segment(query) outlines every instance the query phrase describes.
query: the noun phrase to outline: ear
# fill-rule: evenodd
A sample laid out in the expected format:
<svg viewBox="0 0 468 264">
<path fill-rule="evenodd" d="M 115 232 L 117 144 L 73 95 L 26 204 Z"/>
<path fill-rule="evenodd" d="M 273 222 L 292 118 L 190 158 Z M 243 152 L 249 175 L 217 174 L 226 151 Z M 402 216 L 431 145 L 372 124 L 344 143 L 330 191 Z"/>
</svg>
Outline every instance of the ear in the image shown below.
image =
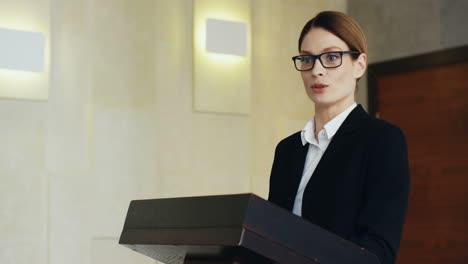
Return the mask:
<svg viewBox="0 0 468 264">
<path fill-rule="evenodd" d="M 361 78 L 365 72 L 367 67 L 367 56 L 365 53 L 361 53 L 357 59 L 355 60 L 354 61 L 354 65 L 353 74 L 356 79 Z"/>
</svg>

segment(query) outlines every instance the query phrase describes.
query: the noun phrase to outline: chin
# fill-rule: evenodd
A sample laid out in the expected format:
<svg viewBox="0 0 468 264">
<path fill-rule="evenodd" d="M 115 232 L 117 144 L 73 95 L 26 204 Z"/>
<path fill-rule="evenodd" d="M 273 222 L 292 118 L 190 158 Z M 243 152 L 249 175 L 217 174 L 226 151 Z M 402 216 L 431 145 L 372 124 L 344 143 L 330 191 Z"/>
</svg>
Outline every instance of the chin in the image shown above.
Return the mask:
<svg viewBox="0 0 468 264">
<path fill-rule="evenodd" d="M 334 99 L 333 101 L 333 98 L 318 97 L 316 96 L 309 99 L 316 105 L 314 106 L 324 107 L 328 108 L 333 106 L 338 105 L 343 101 Z"/>
<path fill-rule="evenodd" d="M 329 99 L 325 96 L 322 93 L 321 95 L 315 94 L 308 94 L 309 99 L 315 104 L 318 105 L 328 105 L 333 103 L 333 101 Z"/>
</svg>

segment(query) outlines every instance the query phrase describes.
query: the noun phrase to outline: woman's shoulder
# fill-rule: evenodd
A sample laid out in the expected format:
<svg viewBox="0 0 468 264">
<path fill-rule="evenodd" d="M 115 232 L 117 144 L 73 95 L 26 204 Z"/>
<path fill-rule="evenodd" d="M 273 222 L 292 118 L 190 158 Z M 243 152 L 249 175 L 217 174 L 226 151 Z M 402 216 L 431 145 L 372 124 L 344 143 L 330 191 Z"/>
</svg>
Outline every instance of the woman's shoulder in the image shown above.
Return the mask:
<svg viewBox="0 0 468 264">
<path fill-rule="evenodd" d="M 362 106 L 363 105 L 358 105 L 350 114 L 347 118 L 343 125 L 348 128 L 350 127 L 354 128 L 358 127 L 364 129 L 368 131 L 372 134 L 377 133 L 401 133 L 401 129 L 396 125 L 381 119 L 376 118 L 369 114 L 367 112 Z"/>
<path fill-rule="evenodd" d="M 299 131 L 281 140 L 276 147 L 278 151 L 278 149 L 287 148 L 298 146 L 302 146 L 301 135 L 301 131 Z"/>
<path fill-rule="evenodd" d="M 371 136 L 370 137 L 378 141 L 385 141 L 388 143 L 399 141 L 397 142 L 406 142 L 405 136 L 403 130 L 398 126 L 394 124 L 384 120 L 371 117 L 370 127 L 369 131 Z"/>
<path fill-rule="evenodd" d="M 394 124 L 384 120 L 372 117 L 371 118 L 371 125 L 372 123 L 371 129 L 375 132 L 379 132 L 385 134 L 403 134 L 403 133 L 402 129 L 398 126 Z"/>
</svg>

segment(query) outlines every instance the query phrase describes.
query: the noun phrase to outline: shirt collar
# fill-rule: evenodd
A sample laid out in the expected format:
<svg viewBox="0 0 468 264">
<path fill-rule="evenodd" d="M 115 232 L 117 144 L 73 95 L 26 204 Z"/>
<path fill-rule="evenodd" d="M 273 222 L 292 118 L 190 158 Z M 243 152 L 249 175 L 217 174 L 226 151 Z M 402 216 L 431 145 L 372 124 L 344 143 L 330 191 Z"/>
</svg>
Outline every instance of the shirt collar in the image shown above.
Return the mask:
<svg viewBox="0 0 468 264">
<path fill-rule="evenodd" d="M 308 143 L 312 144 L 317 141 L 316 140 L 314 136 L 315 126 L 314 118 L 310 119 L 312 120 L 309 120 L 304 128 L 301 132 L 301 138 L 302 144 L 303 146 L 307 144 Z"/>
<path fill-rule="evenodd" d="M 358 104 L 354 103 L 341 113 L 324 125 L 324 129 L 329 140 L 334 136 L 344 121 L 350 113 Z M 314 136 L 315 126 L 315 117 L 308 121 L 304 128 L 301 132 L 301 140 L 303 145 L 306 145 L 308 143 L 313 144 L 317 142 Z"/>
</svg>

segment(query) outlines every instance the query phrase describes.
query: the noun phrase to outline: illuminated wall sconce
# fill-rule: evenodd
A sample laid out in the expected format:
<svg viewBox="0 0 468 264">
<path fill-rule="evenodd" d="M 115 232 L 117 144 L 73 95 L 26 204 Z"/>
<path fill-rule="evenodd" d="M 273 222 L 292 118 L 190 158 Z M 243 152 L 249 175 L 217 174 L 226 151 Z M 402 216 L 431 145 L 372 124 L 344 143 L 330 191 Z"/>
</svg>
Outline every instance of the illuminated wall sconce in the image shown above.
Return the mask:
<svg viewBox="0 0 468 264">
<path fill-rule="evenodd" d="M 240 22 L 236 22 L 213 19 L 207 19 L 206 28 L 206 48 L 207 52 L 215 53 L 228 54 L 242 56 L 247 56 L 247 24 Z"/>
<path fill-rule="evenodd" d="M 0 68 L 17 70 L 21 71 L 40 72 L 44 71 L 45 38 L 44 34 L 35 32 L 22 31 L 0 28 Z"/>
<path fill-rule="evenodd" d="M 219 114 L 240 115 L 244 116 L 251 114 L 252 90 L 252 37 L 251 0 L 193 0 L 193 112 L 198 112 Z"/>
</svg>

